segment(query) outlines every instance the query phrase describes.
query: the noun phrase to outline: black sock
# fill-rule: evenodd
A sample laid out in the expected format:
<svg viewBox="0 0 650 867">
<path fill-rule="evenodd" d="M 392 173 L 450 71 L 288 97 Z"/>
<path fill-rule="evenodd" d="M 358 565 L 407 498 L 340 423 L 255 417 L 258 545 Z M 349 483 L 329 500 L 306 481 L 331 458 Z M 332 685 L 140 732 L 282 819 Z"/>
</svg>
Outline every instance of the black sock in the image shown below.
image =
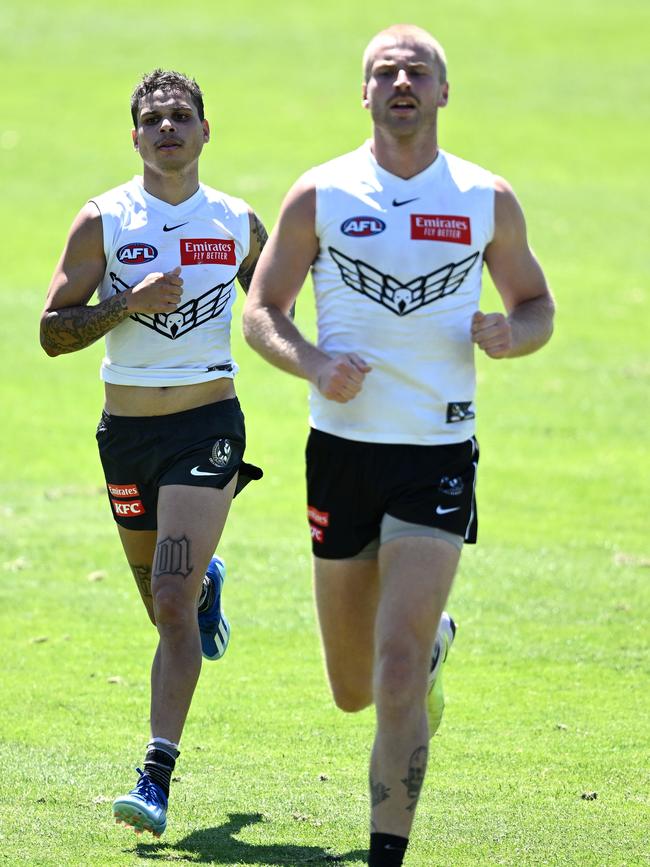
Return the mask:
<svg viewBox="0 0 650 867">
<path fill-rule="evenodd" d="M 144 764 L 144 772 L 163 789 L 164 793 L 168 798 L 171 779 L 175 766 L 175 762 L 180 753 L 170 744 L 162 744 L 157 739 L 148 744 Z"/>
<path fill-rule="evenodd" d="M 204 575 L 201 593 L 198 606 L 198 611 L 201 612 L 208 610 L 213 603 L 215 594 L 215 586 L 213 581 Z"/>
<path fill-rule="evenodd" d="M 368 863 L 369 867 L 400 867 L 402 866 L 409 839 L 394 835 L 374 832 L 370 836 L 370 847 Z"/>
</svg>

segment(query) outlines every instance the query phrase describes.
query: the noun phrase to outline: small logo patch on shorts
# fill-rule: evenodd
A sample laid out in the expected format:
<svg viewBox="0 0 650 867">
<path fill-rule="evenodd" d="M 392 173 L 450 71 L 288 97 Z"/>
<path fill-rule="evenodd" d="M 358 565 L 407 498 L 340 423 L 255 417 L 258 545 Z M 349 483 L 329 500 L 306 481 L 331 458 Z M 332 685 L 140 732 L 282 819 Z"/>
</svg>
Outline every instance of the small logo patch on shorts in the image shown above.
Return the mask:
<svg viewBox="0 0 650 867">
<path fill-rule="evenodd" d="M 308 518 L 310 522 L 323 527 L 329 526 L 329 520 L 330 516 L 329 512 L 322 512 L 311 506 L 308 506 Z"/>
<path fill-rule="evenodd" d="M 216 441 L 213 447 L 211 456 L 209 460 L 214 466 L 221 468 L 225 467 L 229 463 L 232 452 L 232 448 L 228 439 L 223 438 Z"/>
<path fill-rule="evenodd" d="M 452 496 L 459 496 L 464 491 L 464 484 L 462 478 L 458 477 L 453 477 L 445 476 L 441 478 L 439 486 L 439 491 L 444 494 Z"/>
<path fill-rule="evenodd" d="M 312 540 L 319 543 L 323 543 L 324 539 L 324 531 L 318 527 L 312 525 L 310 526 L 311 536 Z"/>
<path fill-rule="evenodd" d="M 108 483 L 108 489 L 110 494 L 114 497 L 120 498 L 137 497 L 140 493 L 137 484 L 116 484 Z"/>
<path fill-rule="evenodd" d="M 141 500 L 138 486 L 134 483 L 120 484 L 107 483 L 107 486 L 112 507 L 115 515 L 127 518 L 140 516 L 145 514 L 146 510 Z"/>
<path fill-rule="evenodd" d="M 118 500 L 111 498 L 112 507 L 117 516 L 126 517 L 137 517 L 145 514 L 146 511 L 141 500 Z"/>
<path fill-rule="evenodd" d="M 475 417 L 474 409 L 471 409 L 471 401 L 465 402 L 449 402 L 447 405 L 446 423 L 456 423 L 476 418 Z"/>
</svg>

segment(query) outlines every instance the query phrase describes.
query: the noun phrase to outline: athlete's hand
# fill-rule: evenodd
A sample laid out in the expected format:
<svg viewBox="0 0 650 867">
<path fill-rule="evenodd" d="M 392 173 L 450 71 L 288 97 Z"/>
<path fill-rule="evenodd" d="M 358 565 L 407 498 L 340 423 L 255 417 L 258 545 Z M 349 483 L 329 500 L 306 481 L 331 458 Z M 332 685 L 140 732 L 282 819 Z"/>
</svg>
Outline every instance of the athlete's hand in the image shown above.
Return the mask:
<svg viewBox="0 0 650 867">
<path fill-rule="evenodd" d="M 497 359 L 507 357 L 513 345 L 511 325 L 506 317 L 501 313 L 483 313 L 478 311 L 473 314 L 471 325 L 471 338 L 489 357 Z"/>
<path fill-rule="evenodd" d="M 341 403 L 345 403 L 353 399 L 361 390 L 365 377 L 372 369 L 362 358 L 355 353 L 344 353 L 335 356 L 326 362 L 319 370 L 315 384 L 322 395 L 328 399 Z"/>
<path fill-rule="evenodd" d="M 150 273 L 139 283 L 123 294 L 127 295 L 127 308 L 131 312 L 155 314 L 156 313 L 169 313 L 176 310 L 180 302 L 182 295 L 183 280 L 180 276 L 182 267 L 178 266 L 171 271 L 166 273 L 156 272 Z"/>
</svg>

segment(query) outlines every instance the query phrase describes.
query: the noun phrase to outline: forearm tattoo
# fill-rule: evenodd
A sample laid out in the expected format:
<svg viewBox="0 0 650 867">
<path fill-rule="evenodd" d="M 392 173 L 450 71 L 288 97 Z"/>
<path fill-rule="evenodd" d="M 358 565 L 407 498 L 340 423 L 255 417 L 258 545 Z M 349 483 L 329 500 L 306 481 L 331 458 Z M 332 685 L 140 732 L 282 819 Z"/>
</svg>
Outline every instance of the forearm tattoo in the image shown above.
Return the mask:
<svg viewBox="0 0 650 867">
<path fill-rule="evenodd" d="M 385 786 L 382 782 L 374 782 L 371 776 L 370 783 L 371 805 L 373 809 L 381 803 L 389 798 L 390 788 Z"/>
<path fill-rule="evenodd" d="M 185 580 L 192 571 L 191 560 L 191 548 L 189 539 L 184 536 L 179 539 L 166 538 L 157 543 L 154 559 L 153 576 L 157 577 L 163 574 L 180 576 Z"/>
<path fill-rule="evenodd" d="M 411 801 L 406 809 L 411 812 L 415 811 L 424 780 L 428 755 L 427 747 L 421 746 L 414 751 L 410 757 L 408 766 L 407 777 L 400 781 L 405 785 L 407 792 L 407 796 Z"/>
<path fill-rule="evenodd" d="M 64 308 L 48 313 L 43 321 L 41 337 L 44 348 L 54 354 L 74 352 L 90 345 L 128 317 L 127 300 L 123 295 L 116 295 L 95 306 L 79 306 Z"/>
<path fill-rule="evenodd" d="M 152 599 L 151 586 L 151 567 L 143 565 L 135 565 L 131 564 L 131 569 L 141 595 L 145 599 Z"/>
<path fill-rule="evenodd" d="M 245 292 L 248 293 L 259 256 L 268 239 L 268 234 L 263 224 L 256 214 L 251 214 L 251 239 L 253 248 L 257 247 L 258 252 L 251 263 L 245 268 L 240 269 L 237 277 Z"/>
</svg>

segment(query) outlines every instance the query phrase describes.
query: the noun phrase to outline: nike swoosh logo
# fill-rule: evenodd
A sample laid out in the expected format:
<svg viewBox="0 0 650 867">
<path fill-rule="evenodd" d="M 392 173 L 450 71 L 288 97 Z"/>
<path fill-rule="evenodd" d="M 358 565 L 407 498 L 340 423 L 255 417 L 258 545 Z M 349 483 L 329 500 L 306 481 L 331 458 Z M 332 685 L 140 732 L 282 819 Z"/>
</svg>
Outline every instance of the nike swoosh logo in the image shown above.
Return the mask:
<svg viewBox="0 0 650 867">
<path fill-rule="evenodd" d="M 186 221 L 186 222 L 169 227 L 165 224 L 163 227 L 163 231 L 166 232 L 172 231 L 185 225 L 190 221 Z"/>
<path fill-rule="evenodd" d="M 211 472 L 201 471 L 198 466 L 191 468 L 191 475 L 196 476 L 217 476 L 223 474 L 218 472 Z"/>
<path fill-rule="evenodd" d="M 392 200 L 392 205 L 395 207 L 399 207 L 404 205 L 415 201 L 419 199 L 419 197 L 416 197 L 401 201 L 398 201 L 395 199 Z"/>
<path fill-rule="evenodd" d="M 460 510 L 461 507 L 453 507 L 447 508 L 440 506 L 436 506 L 436 514 L 442 515 L 454 512 Z"/>
</svg>

